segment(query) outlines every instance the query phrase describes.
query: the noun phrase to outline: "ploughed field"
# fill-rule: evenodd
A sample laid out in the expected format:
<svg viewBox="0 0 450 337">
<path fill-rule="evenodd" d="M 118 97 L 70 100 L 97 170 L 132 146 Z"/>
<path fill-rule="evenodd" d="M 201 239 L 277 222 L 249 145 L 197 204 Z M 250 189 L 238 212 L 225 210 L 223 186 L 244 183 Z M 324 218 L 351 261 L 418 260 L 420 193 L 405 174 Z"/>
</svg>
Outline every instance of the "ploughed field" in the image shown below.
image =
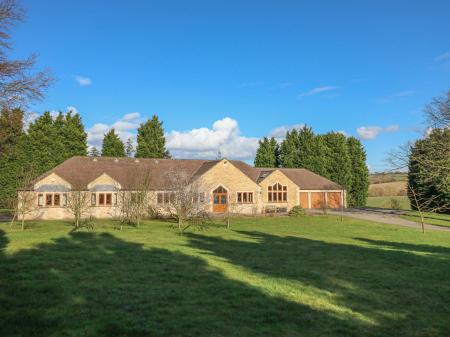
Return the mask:
<svg viewBox="0 0 450 337">
<path fill-rule="evenodd" d="M 345 218 L 343 222 L 333 216 L 307 216 L 298 218 L 280 217 L 233 219 L 229 230 L 219 222 L 203 230 L 192 230 L 182 236 L 166 222 L 148 221 L 138 228 L 126 227 L 120 232 L 112 221 L 98 221 L 94 230 L 71 233 L 70 222 L 30 222 L 25 232 L 20 232 L 18 224 L 11 230 L 8 223 L 0 223 L 0 336 L 227 336 L 450 336 L 450 233 L 429 231 L 423 235 L 417 230 Z"/>
</svg>

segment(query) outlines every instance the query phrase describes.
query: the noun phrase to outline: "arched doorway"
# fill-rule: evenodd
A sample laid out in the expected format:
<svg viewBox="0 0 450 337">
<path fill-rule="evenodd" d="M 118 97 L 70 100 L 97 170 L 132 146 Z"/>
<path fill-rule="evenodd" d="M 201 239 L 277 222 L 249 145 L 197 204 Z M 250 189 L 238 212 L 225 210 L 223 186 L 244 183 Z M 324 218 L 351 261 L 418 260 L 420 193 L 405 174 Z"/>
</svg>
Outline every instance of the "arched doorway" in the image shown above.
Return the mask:
<svg viewBox="0 0 450 337">
<path fill-rule="evenodd" d="M 216 213 L 222 213 L 226 212 L 228 199 L 227 191 L 224 187 L 220 186 L 213 191 L 213 212 Z"/>
</svg>

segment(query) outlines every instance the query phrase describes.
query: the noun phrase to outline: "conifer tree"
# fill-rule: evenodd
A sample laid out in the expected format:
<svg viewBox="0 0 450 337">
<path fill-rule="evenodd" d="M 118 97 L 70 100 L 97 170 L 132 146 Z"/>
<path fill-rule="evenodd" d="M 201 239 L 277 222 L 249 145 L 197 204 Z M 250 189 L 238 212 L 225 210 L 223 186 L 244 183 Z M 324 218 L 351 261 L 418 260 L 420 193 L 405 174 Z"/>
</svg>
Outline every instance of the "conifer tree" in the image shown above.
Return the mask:
<svg viewBox="0 0 450 337">
<path fill-rule="evenodd" d="M 114 128 L 111 129 L 111 130 L 106 133 L 103 140 L 102 149 L 102 156 L 105 157 L 124 157 L 126 156 L 125 151 L 125 147 L 123 143 L 115 132 Z"/>
<path fill-rule="evenodd" d="M 327 167 L 327 149 L 322 137 L 314 135 L 314 134 L 311 128 L 307 126 L 305 126 L 298 131 L 298 145 L 297 154 L 296 167 L 303 168 L 310 170 L 315 173 L 326 177 L 328 176 Z"/>
<path fill-rule="evenodd" d="M 351 188 L 352 180 L 351 161 L 345 136 L 340 133 L 330 132 L 322 136 L 322 137 L 328 149 L 327 154 L 328 178 L 339 184 L 348 191 Z"/>
<path fill-rule="evenodd" d="M 130 138 L 128 138 L 126 143 L 125 146 L 125 150 L 127 157 L 132 157 L 134 152 L 134 148 L 132 139 Z"/>
<path fill-rule="evenodd" d="M 64 139 L 65 157 L 63 160 L 70 158 L 74 156 L 87 156 L 87 135 L 84 128 L 80 115 L 77 113 L 73 114 L 72 111 L 68 111 L 65 115 L 63 126 L 61 133 Z"/>
<path fill-rule="evenodd" d="M 89 154 L 89 156 L 92 157 L 100 157 L 101 155 L 100 151 L 94 146 L 90 149 Z"/>
<path fill-rule="evenodd" d="M 280 148 L 280 163 L 282 167 L 289 168 L 293 168 L 298 167 L 298 131 L 295 129 L 287 132 L 285 138 L 282 142 Z"/>
<path fill-rule="evenodd" d="M 352 177 L 350 190 L 349 188 L 348 192 L 348 205 L 354 207 L 358 207 L 365 206 L 367 200 L 369 184 L 369 173 L 368 168 L 366 164 L 366 153 L 362 144 L 359 140 L 354 137 L 349 137 L 347 140 L 347 145 L 351 163 L 351 171 Z"/>
<path fill-rule="evenodd" d="M 257 149 L 256 156 L 254 162 L 255 167 L 264 167 L 271 168 L 279 166 L 279 146 L 276 141 L 273 137 L 269 139 L 265 137 L 259 141 L 259 148 Z"/>
<path fill-rule="evenodd" d="M 138 131 L 137 140 L 136 157 L 153 158 L 166 158 L 170 157 L 170 153 L 166 150 L 165 145 L 166 140 L 164 135 L 163 122 L 159 121 L 158 117 L 154 115 L 151 120 L 147 120 L 146 122 L 141 124 L 137 131 Z"/>
</svg>

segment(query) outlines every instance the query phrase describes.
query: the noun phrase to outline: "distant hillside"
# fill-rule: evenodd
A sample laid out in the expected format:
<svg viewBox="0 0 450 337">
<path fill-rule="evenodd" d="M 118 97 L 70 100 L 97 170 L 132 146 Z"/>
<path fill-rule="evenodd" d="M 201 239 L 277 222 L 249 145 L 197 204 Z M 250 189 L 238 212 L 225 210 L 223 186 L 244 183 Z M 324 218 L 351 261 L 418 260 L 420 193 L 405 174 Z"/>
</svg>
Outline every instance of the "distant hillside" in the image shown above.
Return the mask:
<svg viewBox="0 0 450 337">
<path fill-rule="evenodd" d="M 370 184 L 378 184 L 382 183 L 399 182 L 399 181 L 406 182 L 407 180 L 407 173 L 399 172 L 395 172 L 393 173 L 376 173 L 370 174 L 369 178 Z"/>
</svg>

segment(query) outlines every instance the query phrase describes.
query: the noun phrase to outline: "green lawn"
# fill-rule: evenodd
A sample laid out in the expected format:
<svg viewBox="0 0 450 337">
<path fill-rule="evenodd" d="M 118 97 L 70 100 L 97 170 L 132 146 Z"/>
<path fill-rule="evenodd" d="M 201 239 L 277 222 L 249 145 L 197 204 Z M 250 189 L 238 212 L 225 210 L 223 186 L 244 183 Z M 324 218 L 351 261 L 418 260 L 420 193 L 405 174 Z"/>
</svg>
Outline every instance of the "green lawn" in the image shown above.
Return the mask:
<svg viewBox="0 0 450 337">
<path fill-rule="evenodd" d="M 400 209 L 405 210 L 411 210 L 409 200 L 407 196 L 386 196 L 384 197 L 368 197 L 367 201 L 366 206 L 370 207 L 379 208 L 391 208 L 391 204 L 390 201 L 391 199 L 395 199 L 399 201 L 400 203 Z"/>
<path fill-rule="evenodd" d="M 0 223 L 0 336 L 106 336 L 193 336 L 197 337 L 318 336 L 344 337 L 357 336 L 450 336 L 450 233 L 429 231 L 423 235 L 417 230 L 345 218 L 343 223 L 333 216 L 312 216 L 299 218 L 250 218 L 235 220 L 230 231 L 218 224 L 203 231 L 191 231 L 182 237 L 165 222 L 147 222 L 139 228 L 126 228 L 122 231 L 115 230 L 111 222 L 98 223 L 94 232 L 70 233 L 71 225 L 62 222 L 32 223 L 25 232 L 20 232 L 18 224 L 12 231 L 6 223 Z"/>
<path fill-rule="evenodd" d="M 450 215 L 443 214 L 429 213 L 423 213 L 424 217 L 424 222 L 427 224 L 442 226 L 446 227 L 450 227 Z M 421 219 L 418 211 L 410 211 L 405 214 L 406 215 L 401 215 L 402 218 L 421 223 Z"/>
</svg>

